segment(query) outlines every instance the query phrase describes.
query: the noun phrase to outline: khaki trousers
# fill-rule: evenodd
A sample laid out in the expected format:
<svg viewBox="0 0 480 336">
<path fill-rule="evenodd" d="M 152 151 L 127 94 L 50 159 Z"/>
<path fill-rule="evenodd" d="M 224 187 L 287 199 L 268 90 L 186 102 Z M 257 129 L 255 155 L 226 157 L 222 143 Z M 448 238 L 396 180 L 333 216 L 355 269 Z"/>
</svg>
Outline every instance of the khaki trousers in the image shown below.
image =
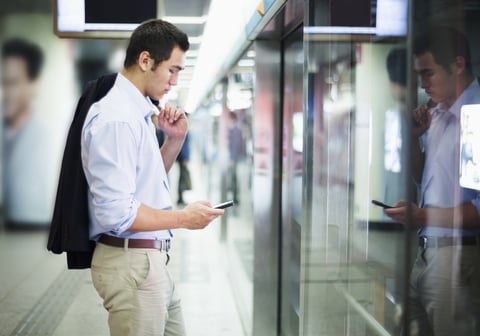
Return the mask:
<svg viewBox="0 0 480 336">
<path fill-rule="evenodd" d="M 92 262 L 91 273 L 94 286 L 104 302 L 103 304 L 109 315 L 108 320 L 111 336 L 176 336 L 185 335 L 185 331 L 180 301 L 175 290 L 175 286 L 166 267 L 167 254 L 154 249 L 123 248 L 108 246 L 97 242 Z"/>
<path fill-rule="evenodd" d="M 424 251 L 420 247 L 410 279 L 410 313 L 408 319 L 410 323 L 410 335 L 427 336 L 431 335 L 440 336 L 475 336 L 480 335 L 480 246 L 450 246 L 438 248 L 428 248 Z"/>
</svg>

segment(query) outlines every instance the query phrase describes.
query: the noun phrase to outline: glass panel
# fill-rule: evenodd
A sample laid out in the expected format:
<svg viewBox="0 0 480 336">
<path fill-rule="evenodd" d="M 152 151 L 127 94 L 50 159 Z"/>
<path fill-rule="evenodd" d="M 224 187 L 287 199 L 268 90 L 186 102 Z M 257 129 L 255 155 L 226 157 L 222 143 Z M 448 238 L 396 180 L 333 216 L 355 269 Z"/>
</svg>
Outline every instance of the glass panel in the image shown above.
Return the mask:
<svg viewBox="0 0 480 336">
<path fill-rule="evenodd" d="M 226 199 L 233 200 L 236 204 L 227 211 L 227 226 L 226 243 L 230 278 L 241 320 L 246 334 L 251 334 L 252 330 L 253 310 L 253 243 L 254 231 L 252 190 L 253 168 L 253 123 L 254 62 L 255 54 L 254 50 L 248 50 L 241 58 L 231 71 L 228 79 L 227 100 L 227 108 L 228 112 L 227 125 L 228 161 L 226 189 Z"/>
<path fill-rule="evenodd" d="M 300 335 L 479 335 L 480 293 L 478 289 L 480 260 L 479 239 L 480 231 L 478 173 L 474 163 L 478 123 L 474 122 L 480 109 L 480 87 L 475 74 L 479 66 L 480 42 L 478 38 L 480 7 L 474 1 L 415 1 L 407 16 L 412 20 L 412 29 L 408 31 L 401 25 L 380 29 L 380 6 L 388 2 L 400 9 L 406 8 L 406 1 L 392 0 L 355 2 L 346 0 L 334 2 L 310 1 L 307 25 L 305 29 L 305 129 L 307 133 L 304 160 L 304 221 L 302 229 L 301 298 Z M 348 22 L 348 16 L 338 16 L 338 10 L 354 2 L 363 9 L 362 22 Z M 450 33 L 452 29 L 465 32 L 469 44 L 473 71 L 470 71 L 465 45 L 458 33 Z M 397 208 L 388 210 L 372 204 L 373 199 Z M 419 41 L 418 36 L 426 31 L 428 35 Z M 409 76 L 415 70 L 418 76 Z"/>
<path fill-rule="evenodd" d="M 390 88 L 385 64 L 388 53 L 397 46 L 390 44 L 315 42 L 309 46 L 309 67 L 311 126 L 311 152 L 306 153 L 312 157 L 311 183 L 310 220 L 309 236 L 304 236 L 304 247 L 305 281 L 303 289 L 305 316 L 308 320 L 304 335 L 314 335 L 320 329 L 323 335 L 342 334 L 365 335 L 370 328 L 382 332 L 394 331 L 397 325 L 394 312 L 401 309 L 402 291 L 404 278 L 404 248 L 405 232 L 402 226 L 393 223 L 382 213 L 381 208 L 372 206 L 370 202 L 374 199 L 391 202 L 406 198 L 406 184 L 405 145 L 401 134 L 405 129 L 403 103 L 396 98 Z"/>
<path fill-rule="evenodd" d="M 427 335 L 478 335 L 480 331 L 480 267 L 479 234 L 479 189 L 475 181 L 473 148 L 479 148 L 474 129 L 479 129 L 474 120 L 480 111 L 480 87 L 476 75 L 479 69 L 480 44 L 478 39 L 480 7 L 477 1 L 436 1 L 414 3 L 413 14 L 412 49 L 413 67 L 418 76 L 420 91 L 418 95 L 419 107 L 415 109 L 417 117 L 412 124 L 412 132 L 422 146 L 412 146 L 412 162 L 413 172 L 420 184 L 418 210 L 412 211 L 411 222 L 419 227 L 418 235 L 422 244 L 418 248 L 416 260 L 412 268 L 412 280 L 410 287 L 406 326 L 412 334 Z"/>
<path fill-rule="evenodd" d="M 407 60 L 403 38 L 390 38 L 374 43 L 375 24 L 367 21 L 354 24 L 363 29 L 359 35 L 345 22 L 337 22 L 336 7 L 331 9 L 330 17 L 316 7 L 323 7 L 328 12 L 328 6 L 325 2 L 311 6 L 316 8 L 313 24 L 305 30 L 306 47 L 307 119 L 305 126 L 308 132 L 304 162 L 310 163 L 305 174 L 306 201 L 305 210 L 306 215 L 305 231 L 302 236 L 301 335 L 370 335 L 399 333 L 406 273 L 405 247 L 407 232 L 402 225 L 395 223 L 384 214 L 381 207 L 372 205 L 371 200 L 394 203 L 401 199 L 407 199 L 409 168 L 407 162 L 408 137 L 403 136 L 409 130 L 405 112 Z M 392 82 L 387 66 L 387 58 L 392 59 L 393 74 L 402 79 Z M 329 29 L 351 28 L 347 35 L 331 35 Z M 367 13 L 371 11 L 369 0 L 366 7 Z"/>
<path fill-rule="evenodd" d="M 230 70 L 228 77 L 217 85 L 210 96 L 190 118 L 192 119 L 190 130 L 192 146 L 196 146 L 201 156 L 203 175 L 207 180 L 209 199 L 215 204 L 231 200 L 234 201 L 234 205 L 228 208 L 212 229 L 217 230 L 224 263 L 235 301 L 241 323 L 246 335 L 252 335 L 253 315 L 253 254 L 254 230 L 252 190 L 253 172 L 253 104 L 255 53 L 254 49 L 248 49 Z"/>
</svg>

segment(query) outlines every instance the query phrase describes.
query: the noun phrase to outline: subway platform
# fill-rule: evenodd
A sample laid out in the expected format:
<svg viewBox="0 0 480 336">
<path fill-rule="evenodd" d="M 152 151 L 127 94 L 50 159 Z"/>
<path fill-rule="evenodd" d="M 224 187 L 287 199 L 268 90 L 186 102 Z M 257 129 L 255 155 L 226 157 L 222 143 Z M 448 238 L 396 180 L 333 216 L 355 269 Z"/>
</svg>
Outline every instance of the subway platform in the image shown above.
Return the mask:
<svg viewBox="0 0 480 336">
<path fill-rule="evenodd" d="M 2 225 L 0 232 L 0 336 L 24 336 L 28 335 L 49 336 L 109 336 L 107 314 L 102 305 L 102 301 L 95 291 L 90 276 L 90 270 L 67 270 L 65 255 L 54 255 L 46 250 L 47 231 L 26 232 L 5 230 Z M 181 297 L 186 327 L 188 336 L 220 335 L 225 336 L 241 336 L 245 334 L 240 319 L 227 269 L 226 246 L 219 241 L 219 219 L 204 230 L 198 231 L 176 230 L 170 254 L 171 258 L 169 268 Z M 202 173 L 201 168 L 197 169 L 195 160 L 190 162 L 194 189 L 188 193 L 186 200 L 207 199 L 205 189 L 201 184 L 203 178 L 194 176 Z M 174 167 L 171 173 L 171 181 L 175 181 L 177 172 Z"/>
</svg>

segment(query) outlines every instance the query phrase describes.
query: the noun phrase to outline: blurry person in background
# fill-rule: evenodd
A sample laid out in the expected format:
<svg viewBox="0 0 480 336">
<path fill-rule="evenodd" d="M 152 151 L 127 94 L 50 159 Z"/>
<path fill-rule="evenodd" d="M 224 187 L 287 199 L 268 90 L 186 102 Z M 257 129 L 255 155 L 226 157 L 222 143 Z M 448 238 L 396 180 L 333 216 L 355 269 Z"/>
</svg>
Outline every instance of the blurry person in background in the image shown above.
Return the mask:
<svg viewBox="0 0 480 336">
<path fill-rule="evenodd" d="M 177 205 L 183 205 L 185 204 L 183 196 L 183 192 L 187 190 L 192 190 L 192 184 L 191 179 L 190 172 L 188 168 L 188 164 L 190 157 L 190 137 L 187 132 L 184 143 L 177 157 L 176 161 L 178 162 L 179 168 L 178 193 Z"/>
<path fill-rule="evenodd" d="M 176 159 L 179 166 L 179 176 L 177 188 L 177 205 L 186 205 L 183 196 L 183 191 L 192 189 L 192 185 L 190 172 L 188 168 L 188 164 L 190 157 L 190 137 L 189 133 L 187 133 L 182 147 Z M 157 128 L 156 131 L 156 135 L 160 148 L 162 147 L 165 140 L 165 134 L 161 129 Z"/>
<path fill-rule="evenodd" d="M 228 131 L 229 164 L 229 179 L 230 177 L 229 186 L 231 191 L 233 195 L 233 200 L 235 204 L 239 204 L 238 175 L 238 163 L 244 158 L 245 150 L 244 141 L 242 131 L 238 122 L 237 114 L 234 112 L 230 112 L 229 115 L 230 123 Z"/>
<path fill-rule="evenodd" d="M 28 41 L 19 38 L 15 38 L 5 42 L 2 47 L 2 111 L 4 123 L 3 174 L 5 218 L 7 227 L 16 228 L 47 227 L 51 219 L 55 188 L 55 176 L 52 172 L 55 166 L 53 159 L 50 138 L 50 128 L 35 106 L 35 99 L 39 86 L 39 81 L 44 59 L 43 53 L 39 46 Z"/>
<path fill-rule="evenodd" d="M 460 148 L 460 121 L 462 105 L 480 104 L 480 84 L 473 72 L 468 42 L 464 34 L 454 29 L 441 26 L 435 26 L 416 36 L 413 44 L 414 64 L 421 85 L 433 102 L 427 106 L 422 105 L 413 111 L 412 140 L 411 151 L 413 175 L 420 187 L 421 197 L 419 207 L 404 200 L 397 201 L 394 208 L 383 210 L 393 220 L 418 228 L 418 242 L 417 255 L 410 278 L 408 316 L 410 335 L 480 335 L 480 191 L 461 187 L 459 183 Z M 419 146 L 419 136 L 423 146 Z"/>
</svg>

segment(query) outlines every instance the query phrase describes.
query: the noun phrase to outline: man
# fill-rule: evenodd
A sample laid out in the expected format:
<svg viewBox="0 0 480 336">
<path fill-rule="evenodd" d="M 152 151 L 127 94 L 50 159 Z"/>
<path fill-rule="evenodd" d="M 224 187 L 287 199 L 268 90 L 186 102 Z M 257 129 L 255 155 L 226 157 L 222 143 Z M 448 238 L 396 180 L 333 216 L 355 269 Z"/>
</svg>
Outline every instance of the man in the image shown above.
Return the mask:
<svg viewBox="0 0 480 336">
<path fill-rule="evenodd" d="M 412 224 L 419 227 L 419 244 L 417 257 L 410 277 L 409 307 L 410 335 L 480 335 L 480 194 L 478 190 L 461 188 L 459 184 L 460 114 L 462 106 L 469 104 L 480 104 L 480 86 L 472 71 L 468 44 L 464 35 L 452 29 L 444 27 L 435 27 L 415 38 L 414 46 L 414 67 L 419 76 L 421 86 L 431 98 L 429 106 L 422 106 L 414 111 L 414 119 L 412 147 L 413 173 L 420 186 L 421 196 L 420 207 L 410 204 Z M 401 200 L 396 204 L 396 208 L 384 210 L 395 221 L 407 223 L 407 201 Z M 419 135 L 423 144 L 424 154 L 418 145 Z"/>
<path fill-rule="evenodd" d="M 4 122 L 3 134 L 4 144 L 4 201 L 7 226 L 12 228 L 29 227 L 46 227 L 50 223 L 55 189 L 56 171 L 55 153 L 57 148 L 53 137 L 55 133 L 51 129 L 51 123 L 38 113 L 35 106 L 35 98 L 38 91 L 44 56 L 39 46 L 24 39 L 14 38 L 5 42 L 2 47 L 2 110 Z"/>
<path fill-rule="evenodd" d="M 224 211 L 211 208 L 209 201 L 192 203 L 182 210 L 172 211 L 167 175 L 181 148 L 187 131 L 187 119 L 180 109 L 168 105 L 156 116 L 157 109 L 150 100 L 160 100 L 177 82 L 179 71 L 183 70 L 185 53 L 189 46 L 187 36 L 173 25 L 161 20 L 151 20 L 142 24 L 133 32 L 128 45 L 123 69 L 118 75 L 114 85 L 104 98 L 91 106 L 85 121 L 81 141 L 83 166 L 89 187 L 90 239 L 97 241 L 92 262 L 92 280 L 109 313 L 110 335 L 185 335 L 179 299 L 167 270 L 168 252 L 172 235 L 170 229 L 183 228 L 201 230 Z M 166 140 L 160 151 L 152 121 L 152 114 L 166 135 Z"/>
<path fill-rule="evenodd" d="M 230 122 L 228 130 L 228 137 L 229 159 L 230 181 L 230 187 L 232 191 L 233 196 L 233 200 L 235 204 L 240 204 L 239 196 L 238 173 L 238 166 L 240 162 L 244 157 L 244 141 L 241 128 L 238 122 L 237 114 L 234 112 L 229 112 L 229 120 Z"/>
</svg>

